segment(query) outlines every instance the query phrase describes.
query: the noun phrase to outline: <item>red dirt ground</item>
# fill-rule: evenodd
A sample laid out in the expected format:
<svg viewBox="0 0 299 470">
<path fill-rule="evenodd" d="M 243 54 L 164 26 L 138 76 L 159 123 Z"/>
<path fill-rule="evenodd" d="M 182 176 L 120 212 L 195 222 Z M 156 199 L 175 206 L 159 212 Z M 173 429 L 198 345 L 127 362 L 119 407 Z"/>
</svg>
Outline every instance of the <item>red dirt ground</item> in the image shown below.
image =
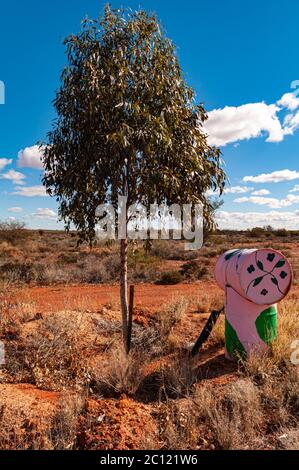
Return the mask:
<svg viewBox="0 0 299 470">
<path fill-rule="evenodd" d="M 152 442 L 147 442 L 147 436 L 157 436 L 157 422 L 154 418 L 157 405 L 134 400 L 124 396 L 119 400 L 109 399 L 89 399 L 87 403 L 88 413 L 80 417 L 78 440 L 78 445 L 83 449 L 133 449 L 139 446 L 150 447 Z M 46 314 L 67 311 L 84 311 L 91 314 L 87 318 L 102 316 L 119 321 L 119 285 L 79 285 L 78 286 L 26 287 L 16 293 L 18 301 L 32 304 L 36 313 Z M 195 283 L 164 286 L 149 284 L 136 284 L 135 291 L 136 323 L 148 322 L 150 316 L 161 309 L 162 305 L 171 302 L 175 297 L 182 296 L 194 301 L 193 305 L 207 303 L 209 309 L 200 311 L 193 307 L 188 310 L 176 332 L 181 343 L 186 344 L 195 340 L 206 320 L 210 309 L 209 299 L 216 298 L 223 300 L 223 293 L 213 281 L 199 281 Z M 7 413 L 15 416 L 16 426 L 23 430 L 23 420 L 25 416 L 28 423 L 35 422 L 38 428 L 43 428 L 56 411 L 60 401 L 61 393 L 42 391 L 33 386 L 25 384 L 0 384 L 0 414 L 2 409 Z M 237 365 L 225 359 L 223 350 L 220 346 L 205 345 L 200 354 L 194 361 L 193 367 L 198 371 L 199 382 L 198 387 L 207 381 L 221 393 L 221 388 L 229 382 L 237 380 Z M 159 359 L 151 363 L 146 372 L 150 375 L 160 368 Z M 298 286 L 294 286 L 290 295 L 298 297 Z M 167 362 L 170 358 L 171 354 L 163 359 Z"/>
<path fill-rule="evenodd" d="M 79 285 L 76 286 L 36 287 L 26 288 L 18 291 L 18 300 L 22 302 L 35 302 L 36 310 L 44 313 L 65 310 L 76 310 L 81 306 L 91 311 L 95 311 L 109 303 L 119 303 L 119 285 Z M 198 301 L 207 294 L 211 297 L 216 294 L 223 296 L 222 292 L 214 282 L 206 281 L 198 281 L 197 283 L 181 284 L 167 286 L 148 284 L 137 284 L 135 287 L 135 307 L 141 306 L 152 311 L 157 311 L 162 305 L 171 301 L 174 297 L 181 296 L 192 298 L 198 297 Z"/>
</svg>

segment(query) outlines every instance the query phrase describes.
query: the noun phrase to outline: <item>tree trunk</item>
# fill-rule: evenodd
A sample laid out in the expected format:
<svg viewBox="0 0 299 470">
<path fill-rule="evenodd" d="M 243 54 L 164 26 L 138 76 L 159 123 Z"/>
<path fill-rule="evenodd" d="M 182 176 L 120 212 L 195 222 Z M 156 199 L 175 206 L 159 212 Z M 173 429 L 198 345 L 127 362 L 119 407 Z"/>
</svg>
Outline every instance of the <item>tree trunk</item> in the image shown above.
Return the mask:
<svg viewBox="0 0 299 470">
<path fill-rule="evenodd" d="M 126 353 L 130 352 L 129 351 L 128 344 L 128 291 L 127 268 L 127 257 L 128 243 L 127 239 L 120 239 L 120 255 L 121 259 L 120 278 L 120 296 L 121 302 L 122 320 L 123 338 L 123 342 Z"/>
</svg>

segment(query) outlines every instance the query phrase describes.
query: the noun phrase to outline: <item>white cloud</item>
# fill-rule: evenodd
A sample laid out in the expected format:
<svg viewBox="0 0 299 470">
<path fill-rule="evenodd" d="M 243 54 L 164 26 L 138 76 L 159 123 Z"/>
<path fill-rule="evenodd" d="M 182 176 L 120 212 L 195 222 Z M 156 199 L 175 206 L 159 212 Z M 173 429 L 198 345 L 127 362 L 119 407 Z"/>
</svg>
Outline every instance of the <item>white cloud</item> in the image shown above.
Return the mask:
<svg viewBox="0 0 299 470">
<path fill-rule="evenodd" d="M 34 216 L 32 217 L 43 219 L 51 219 L 49 220 L 57 219 L 57 215 L 56 212 L 51 209 L 47 208 L 38 208 L 36 212 L 37 213 L 31 214 Z"/>
<path fill-rule="evenodd" d="M 261 189 L 259 190 L 253 191 L 251 194 L 254 196 L 262 196 L 269 195 L 270 193 L 270 191 L 266 189 Z"/>
<path fill-rule="evenodd" d="M 299 191 L 299 184 L 298 184 L 293 187 L 294 188 L 289 191 L 290 193 L 297 192 Z"/>
<path fill-rule="evenodd" d="M 239 193 L 239 194 L 243 193 L 247 193 L 251 191 L 253 188 L 245 186 L 234 186 L 226 188 L 225 187 L 224 193 L 229 194 L 235 194 Z"/>
<path fill-rule="evenodd" d="M 264 212 L 236 212 L 220 211 L 215 215 L 220 229 L 231 229 L 244 230 L 258 226 L 262 227 L 270 224 L 274 229 L 282 228 L 298 230 L 299 216 L 299 211 L 291 212 L 282 212 L 278 211 Z"/>
<path fill-rule="evenodd" d="M 219 197 L 219 191 L 216 190 L 215 192 L 213 189 L 210 189 L 206 191 L 205 194 L 206 197 Z"/>
<path fill-rule="evenodd" d="M 8 180 L 13 181 L 14 184 L 20 185 L 24 184 L 24 179 L 26 178 L 24 174 L 15 170 L 11 169 L 6 173 L 0 175 L 0 179 L 4 179 Z"/>
<path fill-rule="evenodd" d="M 289 194 L 284 199 L 270 198 L 263 197 L 259 196 L 254 196 L 238 198 L 234 200 L 234 202 L 239 203 L 252 203 L 258 205 L 263 205 L 268 206 L 271 208 L 276 208 L 274 209 L 286 207 L 299 203 L 299 196 L 296 196 Z"/>
<path fill-rule="evenodd" d="M 208 112 L 208 119 L 204 124 L 204 129 L 208 136 L 208 140 L 211 145 L 223 146 L 233 142 L 235 147 L 239 141 L 255 138 L 266 135 L 266 142 L 281 142 L 286 135 L 292 135 L 299 126 L 299 111 L 294 113 L 299 106 L 299 100 L 294 93 L 285 93 L 275 104 L 267 104 L 263 101 L 254 103 L 249 103 L 238 106 L 228 106 Z M 283 121 L 279 117 L 279 113 L 284 110 L 290 111 Z"/>
<path fill-rule="evenodd" d="M 287 135 L 293 135 L 295 131 L 299 126 L 299 111 L 294 114 L 288 114 L 285 119 L 284 124 L 284 134 Z"/>
<path fill-rule="evenodd" d="M 285 93 L 277 103 L 278 105 L 293 111 L 299 107 L 299 98 L 297 98 L 295 94 L 288 92 L 290 93 Z"/>
<path fill-rule="evenodd" d="M 283 140 L 284 134 L 281 124 L 277 115 L 280 108 L 275 104 L 268 105 L 263 102 L 242 105 L 238 107 L 228 106 L 222 109 L 215 109 L 208 113 L 208 120 L 204 123 L 204 128 L 209 137 L 209 144 L 223 147 L 229 143 L 260 137 L 265 131 L 268 136 L 266 142 L 279 142 Z"/>
<path fill-rule="evenodd" d="M 12 159 L 2 158 L 0 158 L 0 171 L 4 169 L 4 168 L 12 163 Z"/>
<path fill-rule="evenodd" d="M 275 171 L 271 173 L 265 173 L 255 176 L 245 176 L 243 179 L 244 182 L 261 183 L 276 183 L 285 181 L 289 181 L 297 179 L 299 179 L 299 172 L 298 172 L 294 170 L 285 169 L 283 170 Z"/>
<path fill-rule="evenodd" d="M 23 210 L 23 208 L 19 207 L 10 207 L 12 208 L 8 208 L 9 213 L 10 212 L 17 213 L 21 213 Z"/>
<path fill-rule="evenodd" d="M 33 145 L 35 146 L 27 147 L 19 151 L 18 154 L 18 166 L 20 167 L 24 167 L 38 169 L 43 169 L 43 165 L 41 159 L 43 152 L 41 148 L 37 145 Z"/>
<path fill-rule="evenodd" d="M 35 185 L 37 186 L 26 187 L 22 187 L 18 189 L 19 190 L 13 193 L 15 195 L 16 195 L 28 197 L 43 196 L 47 196 L 44 186 L 40 185 Z"/>
<path fill-rule="evenodd" d="M 253 188 L 252 187 L 242 186 L 231 186 L 233 187 L 228 187 L 224 189 L 223 194 L 238 194 L 247 193 L 253 190 Z M 219 197 L 219 191 L 214 191 L 211 189 L 206 192 L 206 196 L 210 197 L 211 196 Z"/>
</svg>

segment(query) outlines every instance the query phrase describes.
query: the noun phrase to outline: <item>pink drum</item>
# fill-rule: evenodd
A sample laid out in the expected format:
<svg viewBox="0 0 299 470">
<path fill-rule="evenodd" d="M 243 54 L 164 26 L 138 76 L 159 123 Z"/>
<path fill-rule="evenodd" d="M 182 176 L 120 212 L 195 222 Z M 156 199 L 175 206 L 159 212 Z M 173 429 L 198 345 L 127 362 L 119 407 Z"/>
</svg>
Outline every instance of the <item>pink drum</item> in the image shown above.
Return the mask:
<svg viewBox="0 0 299 470">
<path fill-rule="evenodd" d="M 218 260 L 215 270 L 215 277 L 219 286 L 225 290 L 226 298 L 225 312 L 226 316 L 226 353 L 228 357 L 248 354 L 254 350 L 260 351 L 265 349 L 270 342 L 276 337 L 276 303 L 285 297 L 291 286 L 293 276 L 291 266 L 282 253 L 272 249 L 246 249 L 238 250 L 226 251 Z"/>
</svg>

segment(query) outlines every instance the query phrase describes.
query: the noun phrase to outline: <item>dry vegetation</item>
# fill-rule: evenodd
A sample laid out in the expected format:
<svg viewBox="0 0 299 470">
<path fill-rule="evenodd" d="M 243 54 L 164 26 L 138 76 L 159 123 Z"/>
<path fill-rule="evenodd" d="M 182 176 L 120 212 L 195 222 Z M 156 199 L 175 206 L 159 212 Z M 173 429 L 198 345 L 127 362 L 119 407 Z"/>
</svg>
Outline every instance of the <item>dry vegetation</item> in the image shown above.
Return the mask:
<svg viewBox="0 0 299 470">
<path fill-rule="evenodd" d="M 268 354 L 237 364 L 227 361 L 223 356 L 224 330 L 222 316 L 197 358 L 190 360 L 188 352 L 212 309 L 221 307 L 223 299 L 212 280 L 213 267 L 217 256 L 231 246 L 270 246 L 281 250 L 290 257 L 296 274 L 298 267 L 298 234 L 255 230 L 247 233 L 220 233 L 212 235 L 200 252 L 185 252 L 181 243 L 157 241 L 150 253 L 146 253 L 141 245 L 131 245 L 130 250 L 131 282 L 152 282 L 152 296 L 162 288 L 156 284 L 183 282 L 184 291 L 169 299 L 159 298 L 154 306 L 149 298 L 134 308 L 133 345 L 130 355 L 126 356 L 120 346 L 121 328 L 118 301 L 111 288 L 110 301 L 89 297 L 76 303 L 66 301 L 65 309 L 56 308 L 54 304 L 45 310 L 35 294 L 34 285 L 112 283 L 117 280 L 118 270 L 117 246 L 113 244 L 97 246 L 91 249 L 84 246 L 78 247 L 76 235 L 53 232 L 30 232 L 21 227 L 0 226 L 0 340 L 5 344 L 6 362 L 0 369 L 0 449 L 7 449 L 291 449 L 299 449 L 299 395 L 298 368 L 290 362 L 291 345 L 299 333 L 299 302 L 296 284 L 281 306 L 279 313 L 279 337 Z M 54 287 L 41 287 L 44 297 L 50 288 L 57 300 L 70 286 L 52 291 Z M 26 296 L 22 294 L 26 285 Z"/>
<path fill-rule="evenodd" d="M 23 285 L 92 284 L 118 282 L 119 268 L 118 243 L 114 242 L 99 242 L 91 249 L 84 244 L 80 245 L 76 233 L 72 232 L 68 234 L 56 231 L 29 231 L 21 224 L 17 222 L 0 223 L 0 282 L 5 285 Z M 253 246 L 262 245 L 284 251 L 285 255 L 290 256 L 296 273 L 298 267 L 297 252 L 293 250 L 299 239 L 299 231 L 290 232 L 283 230 L 271 231 L 267 229 L 256 228 L 246 232 L 220 232 L 209 237 L 202 250 L 185 252 L 183 242 L 160 240 L 154 241 L 150 252 L 146 251 L 142 243 L 132 242 L 129 248 L 129 273 L 131 282 L 154 282 L 167 285 L 182 282 L 191 282 L 210 279 L 213 275 L 214 258 L 227 249 L 236 246 Z"/>
</svg>

